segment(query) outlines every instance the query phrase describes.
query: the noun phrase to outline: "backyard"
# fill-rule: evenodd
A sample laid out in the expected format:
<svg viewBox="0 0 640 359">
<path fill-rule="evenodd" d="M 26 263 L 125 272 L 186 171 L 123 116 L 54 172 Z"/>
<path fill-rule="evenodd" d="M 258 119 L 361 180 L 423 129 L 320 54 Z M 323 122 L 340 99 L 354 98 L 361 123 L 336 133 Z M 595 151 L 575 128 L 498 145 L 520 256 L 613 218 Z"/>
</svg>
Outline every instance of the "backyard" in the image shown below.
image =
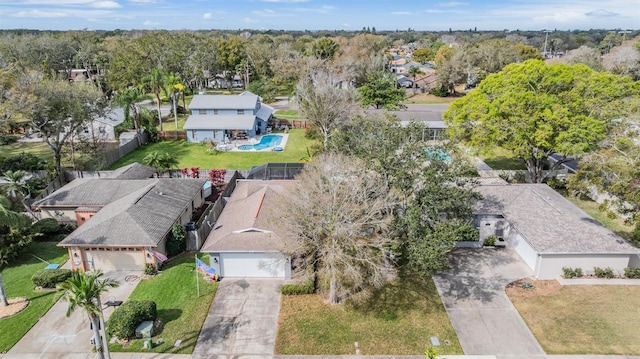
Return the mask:
<svg viewBox="0 0 640 359">
<path fill-rule="evenodd" d="M 7 351 L 17 343 L 29 330 L 51 307 L 56 302 L 58 295 L 53 291 L 45 291 L 35 290 L 31 278 L 36 271 L 43 269 L 47 265 L 42 260 L 50 263 L 63 264 L 68 258 L 66 249 L 57 247 L 57 243 L 43 242 L 33 242 L 26 252 L 12 264 L 2 270 L 2 276 L 8 298 L 19 297 L 29 298 L 29 305 L 22 311 L 15 315 L 0 320 L 0 353 Z"/>
<path fill-rule="evenodd" d="M 152 300 L 157 304 L 158 318 L 162 323 L 162 330 L 153 337 L 154 344 L 161 338 L 163 343 L 153 347 L 150 351 L 159 353 L 189 354 L 193 352 L 201 329 L 210 307 L 218 285 L 204 280 L 200 274 L 199 285 L 200 297 L 197 296 L 197 287 L 195 267 L 195 259 L 193 254 L 185 254 L 170 261 L 160 273 L 153 277 L 141 281 L 131 295 L 129 300 Z M 133 340 L 125 347 L 117 343 L 110 344 L 111 351 L 126 352 L 136 352 L 149 351 L 143 348 L 143 339 Z M 173 346 L 177 339 L 182 341 L 179 346 Z M 203 261 L 208 262 L 207 257 L 203 256 Z"/>
<path fill-rule="evenodd" d="M 599 354 L 640 355 L 640 343 L 638 339 L 638 322 L 640 322 L 640 286 L 606 285 L 575 285 L 561 286 L 554 281 L 533 282 L 534 288 L 528 292 L 521 290 L 512 291 L 507 288 L 507 293 L 515 306 L 547 354 Z M 535 291 L 543 287 L 548 288 L 537 293 Z M 550 284 L 543 282 L 555 282 Z"/>
<path fill-rule="evenodd" d="M 208 169 L 224 168 L 241 170 L 271 162 L 299 162 L 308 157 L 307 149 L 311 150 L 316 142 L 305 138 L 305 129 L 291 129 L 289 133 L 289 137 L 284 151 L 280 152 L 269 151 L 265 152 L 248 151 L 244 152 L 235 152 L 209 151 L 210 147 L 197 143 L 188 143 L 184 141 L 165 141 L 147 145 L 132 152 L 114 163 L 111 167 L 113 169 L 136 162 L 143 163 L 143 158 L 151 152 L 168 153 L 175 156 L 178 161 L 178 168 L 189 167 L 198 167 Z"/>
<path fill-rule="evenodd" d="M 317 295 L 283 296 L 281 305 L 276 348 L 276 354 L 293 355 L 299 354 L 314 355 L 340 355 L 353 354 L 355 350 L 354 342 L 358 342 L 361 353 L 365 355 L 421 355 L 431 346 L 430 337 L 437 337 L 442 345 L 437 348 L 439 352 L 448 354 L 463 353 L 457 337 L 431 279 L 426 282 L 416 278 L 403 278 L 388 285 L 373 295 L 368 302 L 357 306 L 348 304 L 340 305 L 329 305 Z"/>
</svg>

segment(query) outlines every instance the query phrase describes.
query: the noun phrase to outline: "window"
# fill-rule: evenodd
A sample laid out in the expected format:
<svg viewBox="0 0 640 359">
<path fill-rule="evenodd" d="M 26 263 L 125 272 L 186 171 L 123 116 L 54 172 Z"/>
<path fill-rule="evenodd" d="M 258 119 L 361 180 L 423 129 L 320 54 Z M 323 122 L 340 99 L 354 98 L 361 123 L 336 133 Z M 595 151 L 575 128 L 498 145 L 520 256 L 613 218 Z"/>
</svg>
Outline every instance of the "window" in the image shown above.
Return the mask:
<svg viewBox="0 0 640 359">
<path fill-rule="evenodd" d="M 99 133 L 104 134 L 106 134 L 106 130 L 105 126 L 99 126 Z"/>
<path fill-rule="evenodd" d="M 198 112 L 200 115 L 206 115 L 206 109 L 199 109 Z"/>
<path fill-rule="evenodd" d="M 244 115 L 244 109 L 238 109 L 237 112 L 238 115 Z"/>
<path fill-rule="evenodd" d="M 191 135 L 193 136 L 191 136 L 194 140 L 196 137 L 196 130 L 191 130 Z"/>
<path fill-rule="evenodd" d="M 86 134 L 90 133 L 89 132 L 89 128 L 86 126 L 83 127 L 83 132 Z"/>
<path fill-rule="evenodd" d="M 218 115 L 219 114 L 218 109 L 214 109 L 213 112 L 214 110 L 214 115 Z"/>
</svg>

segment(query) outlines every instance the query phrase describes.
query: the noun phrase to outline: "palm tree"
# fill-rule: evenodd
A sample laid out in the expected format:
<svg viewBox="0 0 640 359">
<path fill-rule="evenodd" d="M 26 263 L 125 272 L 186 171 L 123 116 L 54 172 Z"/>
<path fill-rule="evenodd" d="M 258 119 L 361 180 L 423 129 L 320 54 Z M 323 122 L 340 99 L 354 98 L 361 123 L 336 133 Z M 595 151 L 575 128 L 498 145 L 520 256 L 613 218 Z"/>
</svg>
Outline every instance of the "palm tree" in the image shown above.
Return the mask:
<svg viewBox="0 0 640 359">
<path fill-rule="evenodd" d="M 422 75 L 425 73 L 417 66 L 412 66 L 408 69 L 408 73 L 413 79 L 413 84 L 414 94 L 416 93 L 417 83 L 416 84 L 416 79 L 418 75 Z"/>
<path fill-rule="evenodd" d="M 33 213 L 28 205 L 26 204 L 25 199 L 29 194 L 29 189 L 24 180 L 27 175 L 27 171 L 18 170 L 14 171 L 10 170 L 6 170 L 1 178 L 7 182 L 2 186 L 8 196 L 12 198 L 20 198 L 20 201 L 26 211 L 30 215 L 35 219 L 37 219 Z"/>
<path fill-rule="evenodd" d="M 155 95 L 157 102 L 157 106 L 158 116 L 160 127 L 160 131 L 164 130 L 162 126 L 161 107 L 161 100 L 160 95 L 163 90 L 167 81 L 167 76 L 163 69 L 160 67 L 154 69 L 151 74 L 144 78 L 145 83 L 149 86 Z"/>
<path fill-rule="evenodd" d="M 182 79 L 180 76 L 173 73 L 169 73 L 165 79 L 164 88 L 165 96 L 169 99 L 174 116 L 176 130 L 178 130 L 177 115 L 177 101 L 176 96 L 185 88 L 182 84 Z"/>
<path fill-rule="evenodd" d="M 139 122 L 139 117 L 136 105 L 136 101 L 137 102 L 141 100 L 145 97 L 144 91 L 139 88 L 135 87 L 129 87 L 118 93 L 116 98 L 116 102 L 123 107 L 124 110 L 125 120 L 129 120 L 130 114 L 133 118 L 133 122 L 135 130 L 139 131 L 142 126 Z"/>
<path fill-rule="evenodd" d="M 10 210 L 10 204 L 9 200 L 5 197 L 0 195 L 0 226 L 9 226 L 24 222 L 28 218 L 18 213 Z M 0 272 L 0 304 L 4 307 L 8 306 L 8 303 L 6 295 L 2 278 L 1 271 Z M 8 255 L 2 255 L 0 258 L 0 270 L 7 264 L 8 260 Z M 29 243 L 21 243 L 21 247 L 27 244 Z"/>
<path fill-rule="evenodd" d="M 94 335 L 94 342 L 99 359 L 104 359 L 104 350 L 99 329 L 101 324 L 102 314 L 100 299 L 100 295 L 112 287 L 118 287 L 119 283 L 112 279 L 99 279 L 104 275 L 100 270 L 89 273 L 78 271 L 74 271 L 71 277 L 64 282 L 57 285 L 57 290 L 62 293 L 62 299 L 70 303 L 66 313 L 67 317 L 78 308 L 83 309 L 87 314 L 91 322 Z M 103 325 L 103 330 L 106 340 L 106 332 Z"/>
</svg>

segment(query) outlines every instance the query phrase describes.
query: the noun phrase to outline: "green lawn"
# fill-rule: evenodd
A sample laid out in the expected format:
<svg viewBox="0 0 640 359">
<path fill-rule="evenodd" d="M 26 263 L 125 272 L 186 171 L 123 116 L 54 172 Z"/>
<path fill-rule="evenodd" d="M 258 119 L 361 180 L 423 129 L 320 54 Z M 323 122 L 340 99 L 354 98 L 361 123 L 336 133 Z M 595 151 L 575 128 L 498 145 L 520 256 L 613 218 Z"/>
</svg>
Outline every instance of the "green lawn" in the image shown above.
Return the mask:
<svg viewBox="0 0 640 359">
<path fill-rule="evenodd" d="M 289 136 L 284 152 L 278 152 L 223 152 L 213 153 L 207 151 L 208 147 L 202 144 L 190 144 L 185 141 L 165 141 L 144 146 L 132 152 L 114 163 L 111 167 L 113 169 L 136 162 L 142 163 L 145 156 L 154 151 L 162 153 L 167 152 L 176 156 L 179 162 L 178 167 L 198 167 L 208 169 L 222 168 L 227 169 L 249 169 L 253 166 L 260 165 L 270 162 L 299 162 L 307 156 L 306 148 L 311 148 L 315 142 L 304 138 L 304 129 L 294 129 L 289 131 Z"/>
<path fill-rule="evenodd" d="M 599 354 L 640 355 L 640 341 L 638 341 L 638 324 L 640 320 L 640 286 L 624 286 L 597 285 L 579 286 L 564 286 L 554 293 L 523 297 L 511 296 L 511 300 L 547 354 Z"/>
<path fill-rule="evenodd" d="M 299 120 L 297 119 L 302 119 L 304 118 L 300 115 L 298 110 L 294 110 L 288 109 L 290 110 L 276 110 L 274 114 L 274 117 L 282 119 L 294 119 Z"/>
<path fill-rule="evenodd" d="M 163 119 L 163 130 L 166 131 L 175 131 L 176 129 L 175 123 L 175 119 L 172 117 L 168 118 Z M 182 131 L 188 115 L 181 114 L 179 115 L 178 116 L 178 130 Z M 159 131 L 159 127 L 158 125 L 158 129 Z"/>
<path fill-rule="evenodd" d="M 41 242 L 33 242 L 26 253 L 21 256 L 15 263 L 2 270 L 2 276 L 8 298 L 19 297 L 27 297 L 30 302 L 26 309 L 15 315 L 0 320 L 0 353 L 7 351 L 17 343 L 38 320 L 48 311 L 58 298 L 54 291 L 35 291 L 31 278 L 35 272 L 44 268 L 47 265 L 32 255 L 37 256 L 50 263 L 63 264 L 68 258 L 66 249 L 55 247 L 57 243 Z"/>
<path fill-rule="evenodd" d="M 404 278 L 386 286 L 366 303 L 359 306 L 326 304 L 318 295 L 283 296 L 281 306 L 276 347 L 276 354 L 293 355 L 301 354 L 310 355 L 345 355 L 354 353 L 354 342 L 358 342 L 362 355 L 422 355 L 430 345 L 430 336 L 438 337 L 442 345 L 439 349 L 440 353 L 454 354 L 462 354 L 461 347 L 432 280 L 426 282 Z"/>
<path fill-rule="evenodd" d="M 494 170 L 526 170 L 525 164 L 521 161 L 513 156 L 512 152 L 503 148 L 499 147 L 495 147 L 489 152 L 485 153 L 481 153 L 480 156 L 484 162 Z"/>
<path fill-rule="evenodd" d="M 3 156 L 7 157 L 11 157 L 19 154 L 23 152 L 27 153 L 31 153 L 40 157 L 48 161 L 49 162 L 53 161 L 53 151 L 49 148 L 47 144 L 43 142 L 16 142 L 11 144 L 0 146 L 0 150 Z"/>
<path fill-rule="evenodd" d="M 218 286 L 218 283 L 205 282 L 199 273 L 200 297 L 197 296 L 195 261 L 193 254 L 186 254 L 169 262 L 162 272 L 151 278 L 142 280 L 131 295 L 129 300 L 151 300 L 156 303 L 159 317 L 163 324 L 163 329 L 152 338 L 154 343 L 161 337 L 165 343 L 156 346 L 150 350 L 143 349 L 143 339 L 132 340 L 128 346 L 124 347 L 116 343 L 109 346 L 112 351 L 129 352 L 139 352 L 148 351 L 162 353 L 189 354 L 193 352 L 200 332 L 207 315 Z M 182 344 L 178 347 L 173 346 L 176 340 L 182 340 Z M 209 260 L 205 257 L 201 258 L 205 263 Z"/>
</svg>

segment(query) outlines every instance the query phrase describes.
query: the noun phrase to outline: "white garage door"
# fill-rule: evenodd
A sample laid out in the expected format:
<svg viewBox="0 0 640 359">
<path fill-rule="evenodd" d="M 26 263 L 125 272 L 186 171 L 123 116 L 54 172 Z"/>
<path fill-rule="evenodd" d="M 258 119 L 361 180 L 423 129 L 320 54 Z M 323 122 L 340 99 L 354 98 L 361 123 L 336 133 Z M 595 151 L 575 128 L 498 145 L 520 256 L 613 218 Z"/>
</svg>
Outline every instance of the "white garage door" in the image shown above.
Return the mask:
<svg viewBox="0 0 640 359">
<path fill-rule="evenodd" d="M 514 236 L 512 242 L 513 246 L 516 251 L 527 265 L 535 272 L 537 257 L 537 252 L 523 239 L 519 233 Z"/>
<path fill-rule="evenodd" d="M 87 270 L 94 269 L 99 269 L 103 271 L 124 270 L 144 270 L 144 252 L 140 250 L 105 251 L 101 250 L 87 250 L 85 253 L 85 267 Z M 94 268 L 91 267 L 91 263 L 92 259 Z"/>
<path fill-rule="evenodd" d="M 220 256 L 220 273 L 222 277 L 251 277 L 274 278 L 285 278 L 285 267 L 286 259 L 282 255 L 275 253 L 221 253 Z"/>
</svg>

